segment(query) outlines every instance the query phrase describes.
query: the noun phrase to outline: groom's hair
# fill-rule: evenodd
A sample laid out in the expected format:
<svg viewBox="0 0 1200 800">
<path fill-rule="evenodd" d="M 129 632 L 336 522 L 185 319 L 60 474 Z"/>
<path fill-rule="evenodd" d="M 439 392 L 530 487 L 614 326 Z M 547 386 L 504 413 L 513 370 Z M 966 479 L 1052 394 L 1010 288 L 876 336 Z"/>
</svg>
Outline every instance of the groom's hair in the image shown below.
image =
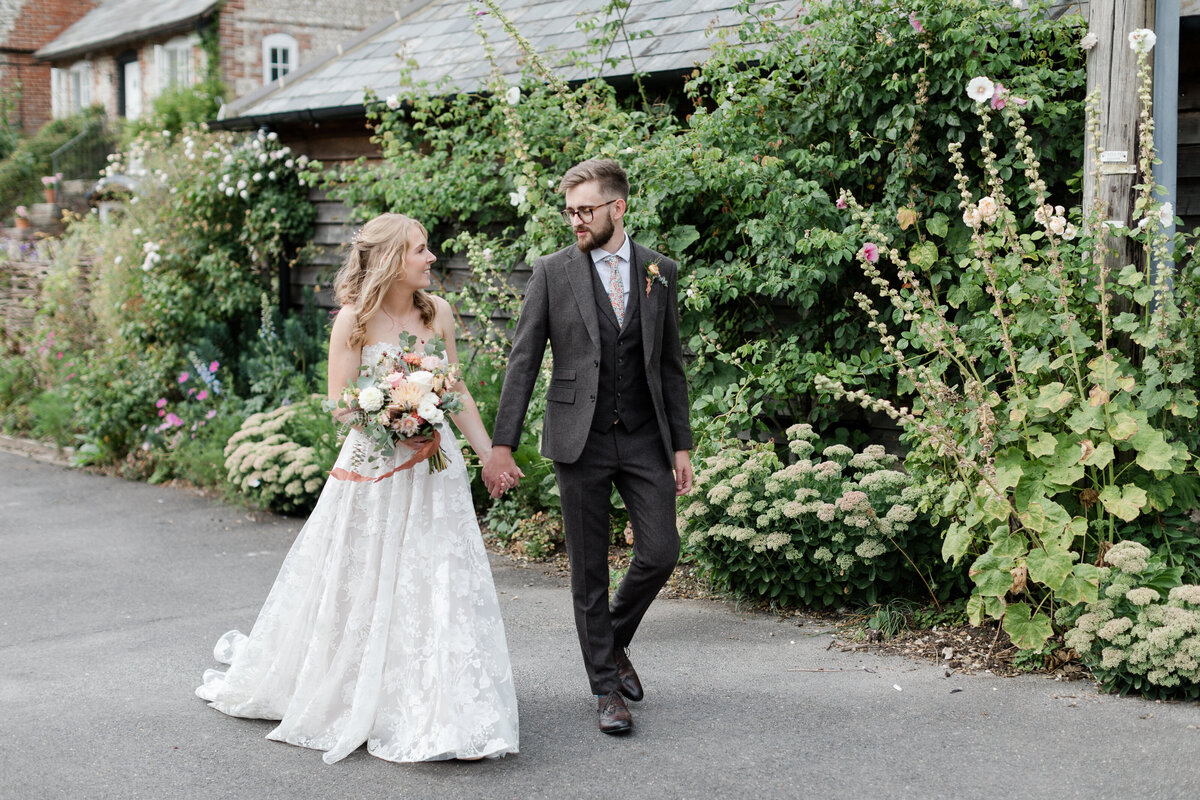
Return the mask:
<svg viewBox="0 0 1200 800">
<path fill-rule="evenodd" d="M 558 187 L 558 191 L 562 193 L 580 184 L 590 181 L 598 181 L 601 192 L 607 196 L 628 200 L 630 185 L 625 171 L 616 161 L 609 159 L 590 159 L 574 166 L 565 173 Z"/>
</svg>

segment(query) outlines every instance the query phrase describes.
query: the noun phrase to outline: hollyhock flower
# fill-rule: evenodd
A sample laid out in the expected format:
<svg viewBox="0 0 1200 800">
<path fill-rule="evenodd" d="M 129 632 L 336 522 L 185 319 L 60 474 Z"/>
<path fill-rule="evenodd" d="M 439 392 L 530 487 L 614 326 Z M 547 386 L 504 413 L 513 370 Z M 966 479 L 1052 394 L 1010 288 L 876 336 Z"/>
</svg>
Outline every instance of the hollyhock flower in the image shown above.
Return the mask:
<svg viewBox="0 0 1200 800">
<path fill-rule="evenodd" d="M 172 427 L 178 427 L 183 425 L 183 420 L 173 413 L 167 413 L 165 416 L 165 422 Z"/>
<path fill-rule="evenodd" d="M 190 373 L 184 370 L 178 377 L 178 383 L 183 383 L 187 381 L 190 377 Z"/>
<path fill-rule="evenodd" d="M 1080 49 L 1087 51 L 1091 50 L 1097 45 L 1099 40 L 1097 35 L 1094 33 L 1089 31 L 1080 41 L 1079 45 Z"/>
<path fill-rule="evenodd" d="M 984 196 L 979 201 L 977 205 L 978 210 L 981 220 L 988 224 L 993 224 L 996 220 L 998 212 L 998 206 L 995 200 L 990 196 Z"/>
<path fill-rule="evenodd" d="M 216 409 L 212 409 L 205 413 L 205 418 L 210 420 L 215 417 L 217 413 Z"/>
<path fill-rule="evenodd" d="M 214 373 L 218 370 L 220 365 L 218 361 L 214 360 L 209 365 L 209 372 Z"/>
<path fill-rule="evenodd" d="M 398 109 L 400 105 L 400 102 L 396 93 L 388 96 L 385 100 L 386 105 L 389 109 L 394 110 Z"/>
<path fill-rule="evenodd" d="M 1160 207 L 1158 214 L 1160 225 L 1164 227 L 1168 227 L 1174 222 L 1174 212 L 1172 204 L 1167 202 Z"/>
<path fill-rule="evenodd" d="M 1060 216 L 1053 216 L 1050 220 L 1047 226 L 1050 231 L 1056 235 L 1061 236 L 1065 234 L 1066 228 L 1066 222 L 1064 218 Z"/>
<path fill-rule="evenodd" d="M 1069 223 L 1065 227 L 1062 236 L 1063 240 L 1073 240 L 1076 236 L 1078 232 L 1076 226 Z"/>
<path fill-rule="evenodd" d="M 909 22 L 915 32 L 924 34 L 925 30 L 914 12 L 909 14 Z"/>
<path fill-rule="evenodd" d="M 870 262 L 873 263 L 878 262 L 879 254 L 878 245 L 867 241 L 862 247 L 860 251 L 860 255 Z"/>
<path fill-rule="evenodd" d="M 1006 104 L 1008 95 L 1007 89 L 1003 84 L 997 83 L 995 86 L 994 93 L 991 99 L 991 107 L 995 110 L 999 110 L 1004 108 Z"/>
<path fill-rule="evenodd" d="M 1154 32 L 1149 29 L 1141 28 L 1133 31 L 1127 36 L 1129 47 L 1136 53 L 1141 54 L 1145 54 L 1150 52 L 1156 43 L 1156 36 Z"/>
<path fill-rule="evenodd" d="M 507 103 L 512 106 L 515 106 L 519 104 L 521 97 L 521 91 L 519 86 L 512 86 L 506 91 L 505 98 Z"/>
<path fill-rule="evenodd" d="M 160 398 L 156 403 L 156 408 L 163 409 L 167 404 L 166 398 Z"/>
<path fill-rule="evenodd" d="M 968 96 L 977 103 L 983 103 L 988 101 L 993 97 L 995 90 L 995 84 L 985 76 L 977 76 L 968 83 L 967 92 Z"/>
<path fill-rule="evenodd" d="M 970 227 L 976 228 L 982 223 L 982 218 L 978 209 L 974 206 L 970 205 L 963 211 L 963 222 Z"/>
<path fill-rule="evenodd" d="M 847 204 L 844 198 L 839 197 L 835 204 L 836 208 L 843 210 L 847 208 Z"/>
<path fill-rule="evenodd" d="M 207 399 L 209 395 L 207 389 L 202 389 L 196 396 L 198 400 L 202 401 Z"/>
</svg>

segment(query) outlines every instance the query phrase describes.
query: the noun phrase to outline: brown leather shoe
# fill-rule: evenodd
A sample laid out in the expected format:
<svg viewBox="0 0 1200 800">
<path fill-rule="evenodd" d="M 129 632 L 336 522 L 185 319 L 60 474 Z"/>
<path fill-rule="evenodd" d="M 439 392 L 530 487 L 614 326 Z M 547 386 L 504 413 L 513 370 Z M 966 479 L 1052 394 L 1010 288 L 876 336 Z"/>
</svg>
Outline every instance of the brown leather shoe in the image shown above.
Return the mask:
<svg viewBox="0 0 1200 800">
<path fill-rule="evenodd" d="M 632 716 L 618 691 L 615 690 L 598 698 L 599 729 L 606 734 L 620 734 L 629 732 L 632 728 Z"/>
<path fill-rule="evenodd" d="M 620 683 L 619 690 L 622 695 L 633 702 L 643 700 L 644 692 L 638 676 L 628 657 L 627 652 L 622 648 L 616 648 L 615 655 L 615 660 Z"/>
</svg>

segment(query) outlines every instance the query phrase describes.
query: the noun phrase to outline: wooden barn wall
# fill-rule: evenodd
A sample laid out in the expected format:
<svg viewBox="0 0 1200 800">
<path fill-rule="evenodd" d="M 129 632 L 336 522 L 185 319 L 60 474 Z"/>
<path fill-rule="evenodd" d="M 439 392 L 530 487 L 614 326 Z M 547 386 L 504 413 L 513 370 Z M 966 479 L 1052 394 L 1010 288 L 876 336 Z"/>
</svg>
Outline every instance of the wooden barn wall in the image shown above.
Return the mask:
<svg viewBox="0 0 1200 800">
<path fill-rule="evenodd" d="M 1190 232 L 1200 226 L 1200 46 L 1200 16 L 1185 16 L 1180 19 L 1179 111 L 1178 136 L 1177 213 L 1183 220 L 1182 231 Z"/>
</svg>

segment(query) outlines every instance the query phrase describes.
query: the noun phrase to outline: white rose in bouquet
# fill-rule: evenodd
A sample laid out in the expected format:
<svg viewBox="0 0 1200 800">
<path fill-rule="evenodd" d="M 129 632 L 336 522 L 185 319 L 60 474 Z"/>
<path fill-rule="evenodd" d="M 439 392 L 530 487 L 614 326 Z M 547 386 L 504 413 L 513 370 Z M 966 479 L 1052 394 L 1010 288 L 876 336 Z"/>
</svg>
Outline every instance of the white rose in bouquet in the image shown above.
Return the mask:
<svg viewBox="0 0 1200 800">
<path fill-rule="evenodd" d="M 433 391 L 434 374 L 426 370 L 418 370 L 408 374 L 407 379 L 408 382 L 420 386 L 427 391 Z"/>
<path fill-rule="evenodd" d="M 421 402 L 417 409 L 417 414 L 432 424 L 439 424 L 444 418 L 444 413 L 437 405 L 437 401 L 435 397 L 431 395 Z"/>
</svg>

